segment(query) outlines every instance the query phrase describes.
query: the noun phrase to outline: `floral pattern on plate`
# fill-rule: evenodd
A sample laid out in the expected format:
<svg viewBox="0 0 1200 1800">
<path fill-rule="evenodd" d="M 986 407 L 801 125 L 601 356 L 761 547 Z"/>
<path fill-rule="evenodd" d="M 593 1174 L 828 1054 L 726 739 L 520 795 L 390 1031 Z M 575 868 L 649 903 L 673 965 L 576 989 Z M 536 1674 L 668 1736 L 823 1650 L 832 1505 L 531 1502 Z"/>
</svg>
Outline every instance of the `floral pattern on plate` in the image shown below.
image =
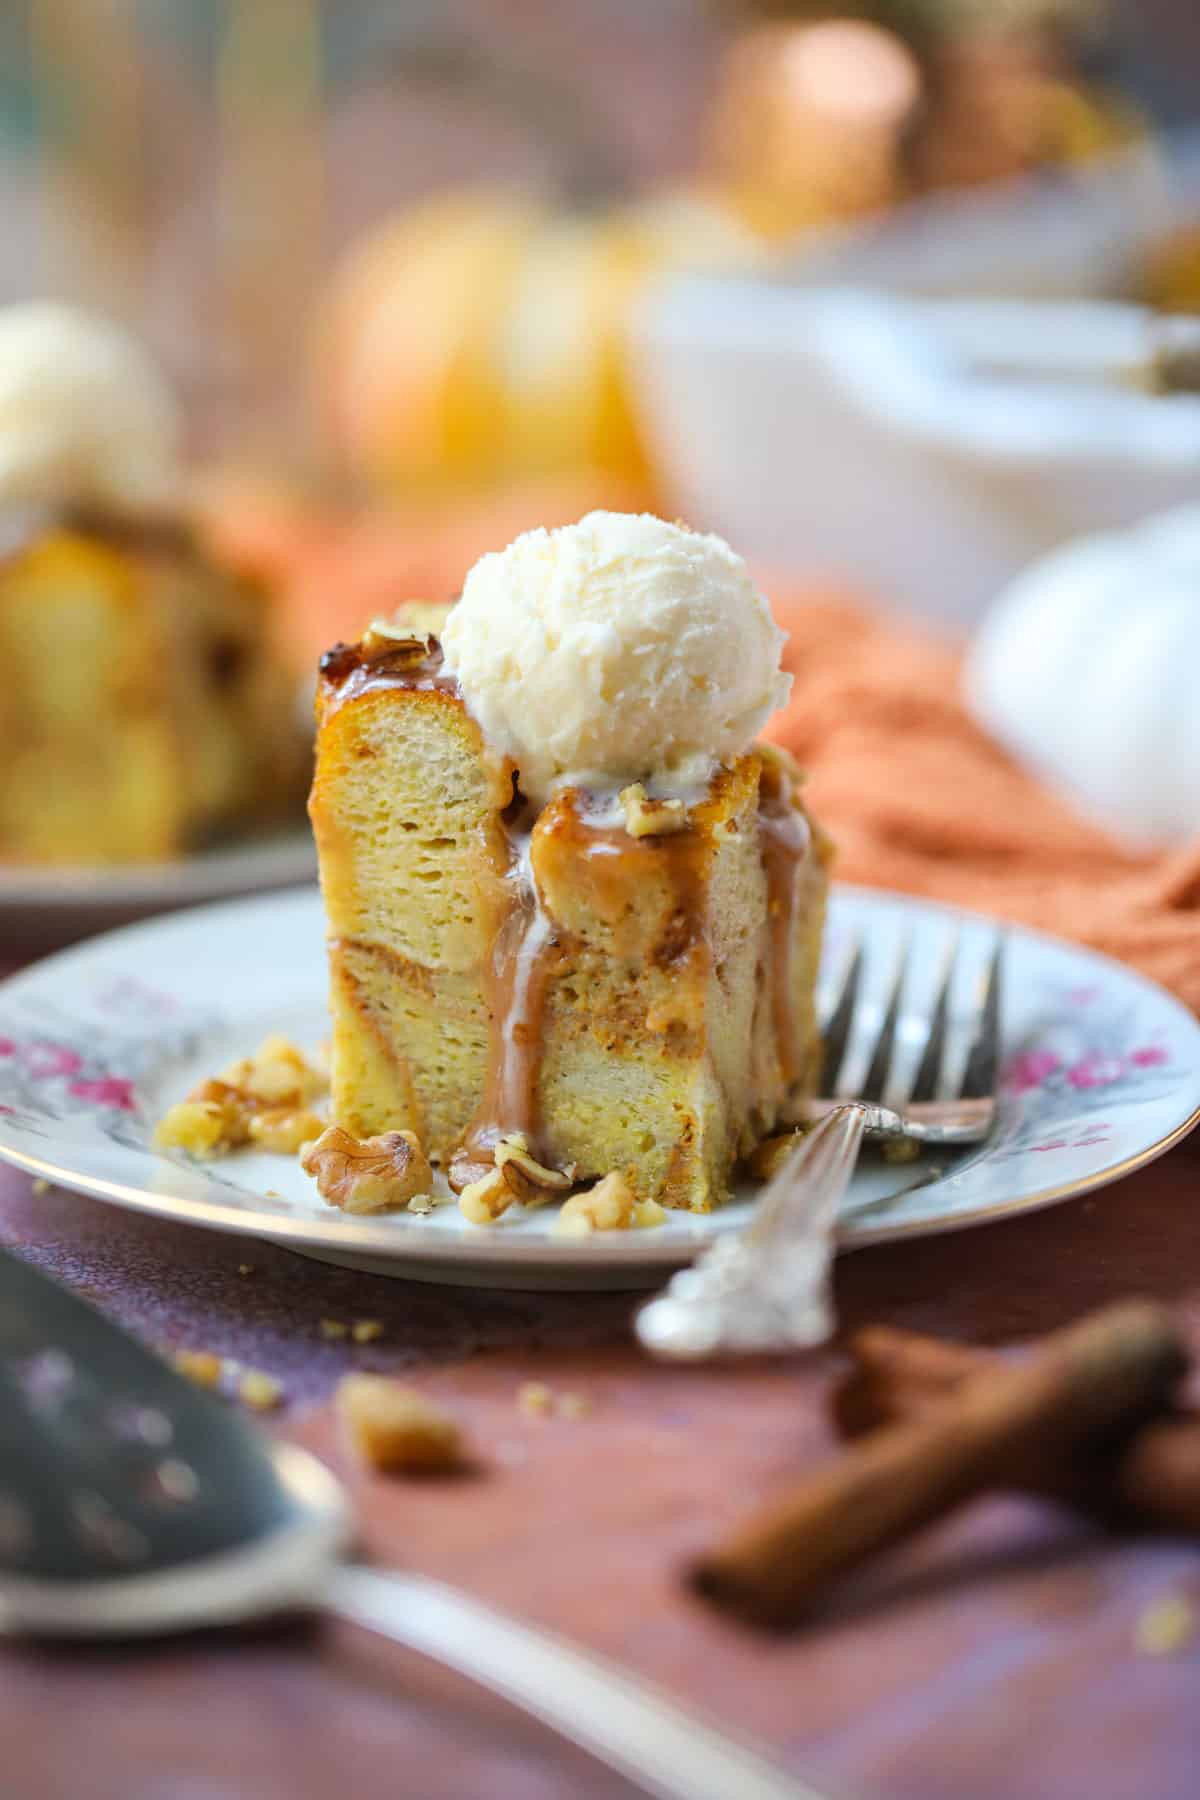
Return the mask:
<svg viewBox="0 0 1200 1800">
<path fill-rule="evenodd" d="M 246 1151 L 212 1164 L 155 1151 L 151 1141 L 155 1118 L 193 1084 L 278 1030 L 311 1047 L 326 1033 L 321 909 L 316 891 L 306 889 L 188 911 L 108 934 L 34 966 L 0 987 L 0 1154 L 77 1189 L 127 1206 L 266 1237 L 410 1276 L 522 1285 L 556 1279 L 589 1286 L 656 1278 L 714 1235 L 745 1221 L 754 1189 L 712 1217 L 674 1215 L 659 1229 L 572 1240 L 554 1237 L 552 1213 L 512 1213 L 490 1231 L 468 1225 L 452 1205 L 425 1214 L 351 1220 L 325 1207 L 293 1159 Z M 990 1142 L 963 1158 L 896 1167 L 865 1157 L 846 1201 L 841 1234 L 847 1246 L 979 1223 L 1089 1190 L 1157 1153 L 1189 1127 L 1200 1107 L 1200 1026 L 1177 1002 L 1131 971 L 1078 947 L 1013 928 L 1009 935 L 1002 1104 Z M 972 985 L 996 929 L 990 922 L 900 896 L 843 889 L 834 898 L 831 963 L 851 938 L 862 937 L 869 955 L 864 1042 L 875 1022 L 897 945 L 911 932 L 915 958 L 899 1035 L 900 1058 L 919 1059 L 925 1011 L 949 932 L 962 933 L 953 1045 L 965 1055 Z"/>
</svg>

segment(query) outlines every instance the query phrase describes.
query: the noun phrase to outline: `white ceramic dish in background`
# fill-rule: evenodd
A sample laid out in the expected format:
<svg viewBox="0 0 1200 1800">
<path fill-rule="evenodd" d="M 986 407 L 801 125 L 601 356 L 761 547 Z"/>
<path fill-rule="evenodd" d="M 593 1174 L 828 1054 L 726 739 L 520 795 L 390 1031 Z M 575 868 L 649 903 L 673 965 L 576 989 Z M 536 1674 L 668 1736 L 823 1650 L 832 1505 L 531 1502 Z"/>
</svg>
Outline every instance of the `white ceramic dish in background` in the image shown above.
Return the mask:
<svg viewBox="0 0 1200 1800">
<path fill-rule="evenodd" d="M 1102 300 L 1128 291 L 1145 254 L 1170 230 L 1200 214 L 1200 133 L 1187 133 L 1067 171 L 983 193 L 934 196 L 871 222 L 804 239 L 770 279 L 678 278 L 651 289 L 632 319 L 631 361 L 641 419 L 671 500 L 693 523 L 722 531 L 744 553 L 784 574 L 847 581 L 897 609 L 964 635 L 997 592 L 1033 558 L 1076 534 L 1120 526 L 1195 496 L 1200 482 L 1200 401 L 1088 387 L 1085 370 L 1119 380 L 1145 356 L 1145 316 Z"/>
<path fill-rule="evenodd" d="M 1101 303 L 925 301 L 849 288 L 804 290 L 748 280 L 688 276 L 651 292 L 634 318 L 631 359 L 641 418 L 671 503 L 692 523 L 721 532 L 758 566 L 786 575 L 848 584 L 885 606 L 964 635 L 1001 589 L 1035 557 L 1079 534 L 1120 527 L 1191 498 L 1200 487 L 1200 396 L 1156 396 L 1120 384 L 1148 333 L 1144 314 Z"/>
<path fill-rule="evenodd" d="M 258 841 L 217 847 L 166 863 L 85 867 L 37 867 L 0 864 L 0 939 L 6 950 L 68 942 L 88 934 L 174 908 L 292 886 L 315 877 L 317 853 L 307 826 Z"/>
<path fill-rule="evenodd" d="M 0 1157 L 103 1201 L 177 1220 L 268 1238 L 326 1259 L 408 1278 L 482 1285 L 597 1288 L 647 1285 L 690 1258 L 715 1234 L 745 1221 L 755 1189 L 712 1217 L 674 1215 L 660 1228 L 572 1239 L 555 1236 L 553 1208 L 524 1215 L 519 1207 L 490 1229 L 467 1225 L 452 1203 L 422 1216 L 348 1218 L 325 1206 L 293 1158 L 240 1153 L 213 1165 L 157 1154 L 149 1141 L 155 1117 L 193 1084 L 277 1029 L 312 1045 L 326 1033 L 322 912 L 315 889 L 209 907 L 129 927 L 48 959 L 0 985 Z M 928 1163 L 897 1168 L 865 1160 L 847 1199 L 841 1232 L 847 1247 L 988 1222 L 1084 1193 L 1151 1159 L 1190 1129 L 1200 1106 L 1200 1024 L 1175 1001 L 1130 970 L 1066 943 L 1015 930 L 1011 934 L 1005 1015 L 1006 1084 L 999 1126 L 987 1145 L 933 1179 Z M 912 931 L 916 962 L 901 1034 L 902 1054 L 919 1057 L 923 1018 L 950 930 L 963 927 L 960 1003 L 969 1022 L 971 985 L 993 938 L 990 922 L 896 895 L 838 889 L 829 934 L 832 963 L 859 932 L 870 946 L 870 979 L 878 1005 L 899 940 Z M 868 1005 L 862 1027 L 869 1035 L 879 1018 Z"/>
</svg>

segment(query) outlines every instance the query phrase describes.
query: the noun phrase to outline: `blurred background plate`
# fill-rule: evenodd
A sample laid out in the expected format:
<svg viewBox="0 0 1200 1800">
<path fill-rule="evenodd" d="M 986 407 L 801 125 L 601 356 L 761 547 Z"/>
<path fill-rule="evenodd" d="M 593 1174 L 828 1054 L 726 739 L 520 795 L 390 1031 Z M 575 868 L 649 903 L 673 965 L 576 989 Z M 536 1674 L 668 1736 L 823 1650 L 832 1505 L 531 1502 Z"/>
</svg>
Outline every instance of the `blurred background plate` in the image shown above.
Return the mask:
<svg viewBox="0 0 1200 1800">
<path fill-rule="evenodd" d="M 185 906 L 286 887 L 316 877 L 316 855 L 310 831 L 300 828 L 264 841 L 214 848 L 168 863 L 84 868 L 0 867 L 0 936 L 9 951 L 43 949 L 153 914 Z"/>
</svg>

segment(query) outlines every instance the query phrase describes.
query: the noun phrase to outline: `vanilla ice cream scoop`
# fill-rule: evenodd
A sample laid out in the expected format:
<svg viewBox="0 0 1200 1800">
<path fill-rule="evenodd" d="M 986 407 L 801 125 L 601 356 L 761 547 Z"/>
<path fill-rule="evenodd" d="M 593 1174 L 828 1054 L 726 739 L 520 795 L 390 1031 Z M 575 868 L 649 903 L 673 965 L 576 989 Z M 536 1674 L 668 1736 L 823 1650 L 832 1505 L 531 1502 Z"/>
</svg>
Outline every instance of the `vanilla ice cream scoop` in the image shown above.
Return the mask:
<svg viewBox="0 0 1200 1800">
<path fill-rule="evenodd" d="M 179 411 L 170 389 L 138 344 L 118 327 L 64 304 L 43 302 L 0 309 L 0 504 L 96 504 L 128 509 L 162 505 L 171 498 L 178 478 L 181 432 Z"/>
<path fill-rule="evenodd" d="M 786 700 L 792 679 L 779 670 L 783 636 L 742 560 L 724 541 L 654 517 L 600 511 L 562 529 L 528 531 L 501 552 L 484 556 L 471 570 L 441 639 L 448 668 L 492 747 L 515 760 L 524 792 L 538 803 L 561 781 L 607 786 L 646 777 L 684 784 L 716 761 L 729 763 L 747 748 L 772 712 Z"/>
</svg>

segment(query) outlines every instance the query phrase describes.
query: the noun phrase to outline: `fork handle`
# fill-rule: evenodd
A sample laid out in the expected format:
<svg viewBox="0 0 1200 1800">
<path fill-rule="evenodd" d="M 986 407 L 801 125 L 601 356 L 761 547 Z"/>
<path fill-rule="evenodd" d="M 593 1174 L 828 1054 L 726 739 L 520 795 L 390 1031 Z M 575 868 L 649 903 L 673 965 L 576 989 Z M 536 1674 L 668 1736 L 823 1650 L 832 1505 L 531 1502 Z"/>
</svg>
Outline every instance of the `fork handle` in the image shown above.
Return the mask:
<svg viewBox="0 0 1200 1800">
<path fill-rule="evenodd" d="M 454 1669 L 501 1696 L 661 1800 L 799 1800 L 820 1800 L 819 1796 L 643 1682 L 553 1636 L 516 1621 L 435 1580 L 405 1572 L 384 1572 L 353 1564 L 337 1568 L 322 1596 L 328 1611 Z"/>
</svg>

